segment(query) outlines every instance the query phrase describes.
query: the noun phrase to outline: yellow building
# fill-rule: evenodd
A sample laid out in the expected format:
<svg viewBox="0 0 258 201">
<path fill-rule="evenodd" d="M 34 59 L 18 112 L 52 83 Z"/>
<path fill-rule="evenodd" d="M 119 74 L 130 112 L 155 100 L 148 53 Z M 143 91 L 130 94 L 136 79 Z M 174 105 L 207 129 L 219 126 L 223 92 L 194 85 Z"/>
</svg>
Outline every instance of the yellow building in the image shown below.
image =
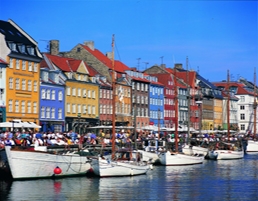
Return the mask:
<svg viewBox="0 0 258 201">
<path fill-rule="evenodd" d="M 222 129 L 223 125 L 223 100 L 221 99 L 216 99 L 215 97 L 214 102 L 214 128 L 215 130 L 220 129 Z"/>
<path fill-rule="evenodd" d="M 37 44 L 33 39 L 16 24 L 12 21 L 8 19 L 8 22 L 0 21 L 0 28 L 5 31 L 0 33 L 1 47 L 1 53 L 0 57 L 5 58 L 9 65 L 6 69 L 6 84 L 5 88 L 6 92 L 6 121 L 11 121 L 14 119 L 20 119 L 23 121 L 27 121 L 34 122 L 38 123 L 39 111 L 39 79 L 40 73 L 39 64 L 42 58 L 42 56 L 38 49 Z M 4 37 L 5 42 L 2 41 Z"/>
<path fill-rule="evenodd" d="M 99 86 L 96 82 L 95 77 L 90 77 L 89 72 L 87 66 L 85 62 L 81 60 L 77 60 L 69 58 L 61 57 L 55 55 L 45 54 L 45 58 L 48 60 L 47 63 L 50 63 L 62 71 L 67 76 L 65 81 L 66 85 L 66 89 L 65 100 L 66 98 L 65 107 L 65 126 L 67 131 L 73 130 L 79 133 L 85 133 L 88 126 L 96 126 L 99 122 Z"/>
</svg>

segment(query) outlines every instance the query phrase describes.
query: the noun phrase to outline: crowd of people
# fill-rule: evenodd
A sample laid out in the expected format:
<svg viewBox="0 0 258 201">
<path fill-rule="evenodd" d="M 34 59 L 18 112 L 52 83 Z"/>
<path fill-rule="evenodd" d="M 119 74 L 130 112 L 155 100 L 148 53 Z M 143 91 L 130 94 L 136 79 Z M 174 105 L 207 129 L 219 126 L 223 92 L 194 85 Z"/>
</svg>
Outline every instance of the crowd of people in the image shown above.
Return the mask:
<svg viewBox="0 0 258 201">
<path fill-rule="evenodd" d="M 63 145 L 68 146 L 72 145 L 77 144 L 81 147 L 87 145 L 94 145 L 98 144 L 107 145 L 112 145 L 112 135 L 110 130 L 105 131 L 101 130 L 97 133 L 90 132 L 83 134 L 79 134 L 71 130 L 68 132 L 45 132 L 22 131 L 12 132 L 7 130 L 0 132 L 0 148 L 7 146 L 15 146 L 13 145 L 22 146 L 40 146 Z M 161 141 L 164 141 L 174 143 L 175 141 L 175 135 L 167 133 L 160 134 L 153 132 L 140 132 L 135 135 L 129 131 L 119 130 L 121 131 L 116 132 L 115 141 L 116 144 L 122 147 L 130 145 L 136 141 L 138 144 L 142 144 L 147 145 L 146 141 L 150 141 L 158 139 Z M 215 135 L 202 134 L 202 135 L 193 134 L 189 137 L 193 140 L 198 144 L 204 143 L 208 144 L 215 141 L 228 141 L 227 135 L 221 138 Z M 179 134 L 178 138 L 178 142 L 183 143 L 186 141 L 186 134 Z M 228 140 L 232 141 L 236 141 L 239 139 L 234 135 Z"/>
</svg>

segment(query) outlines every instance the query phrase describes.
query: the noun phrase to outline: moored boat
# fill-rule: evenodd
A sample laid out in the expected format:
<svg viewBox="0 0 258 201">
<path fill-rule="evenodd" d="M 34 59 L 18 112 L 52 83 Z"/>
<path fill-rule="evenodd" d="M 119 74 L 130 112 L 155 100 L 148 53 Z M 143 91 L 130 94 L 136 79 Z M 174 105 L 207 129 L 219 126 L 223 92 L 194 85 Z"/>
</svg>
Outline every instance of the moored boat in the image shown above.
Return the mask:
<svg viewBox="0 0 258 201">
<path fill-rule="evenodd" d="M 150 165 L 147 164 L 147 162 L 142 161 L 139 153 L 136 158 L 131 157 L 130 155 L 132 154 L 132 150 L 120 150 L 118 154 L 118 150 L 115 147 L 116 136 L 115 129 L 115 125 L 116 117 L 115 119 L 116 112 L 115 107 L 116 109 L 116 101 L 120 101 L 117 95 L 116 94 L 115 73 L 114 64 L 114 37 L 113 35 L 112 42 L 112 84 L 113 96 L 112 105 L 112 154 L 104 157 L 105 156 L 93 157 L 91 159 L 91 165 L 94 173 L 99 176 L 102 177 L 128 176 L 132 176 L 136 175 L 145 174 L 150 169 Z M 126 158 L 123 157 L 123 155 L 126 155 Z"/>
<path fill-rule="evenodd" d="M 182 152 L 188 155 L 202 155 L 206 156 L 208 152 L 208 148 L 206 148 L 199 146 L 194 146 L 186 144 L 182 149 Z"/>
<path fill-rule="evenodd" d="M 246 152 L 249 153 L 254 152 L 258 152 L 258 141 L 250 140 L 247 141 Z"/>
<path fill-rule="evenodd" d="M 87 157 L 88 154 L 85 154 L 84 151 L 72 152 L 73 153 L 68 152 L 58 153 L 54 152 L 38 151 L 31 147 L 26 148 L 24 147 L 14 147 L 6 146 L 5 148 L 8 162 L 13 179 L 30 179 L 47 178 L 60 177 L 71 176 L 86 175 L 87 171 L 91 168 Z"/>
<path fill-rule="evenodd" d="M 190 165 L 199 164 L 203 163 L 204 159 L 204 156 L 197 156 L 199 155 L 194 156 L 194 155 L 192 156 L 180 153 L 171 153 L 168 151 L 163 153 L 162 153 L 159 155 L 160 161 L 162 165 L 171 166 L 177 166 Z"/>
</svg>

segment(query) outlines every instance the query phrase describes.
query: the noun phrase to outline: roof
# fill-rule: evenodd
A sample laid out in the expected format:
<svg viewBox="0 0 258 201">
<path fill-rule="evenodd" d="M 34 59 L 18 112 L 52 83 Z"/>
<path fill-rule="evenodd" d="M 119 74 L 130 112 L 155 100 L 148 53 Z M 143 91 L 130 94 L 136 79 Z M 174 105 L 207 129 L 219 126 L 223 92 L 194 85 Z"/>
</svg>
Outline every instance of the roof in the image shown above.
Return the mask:
<svg viewBox="0 0 258 201">
<path fill-rule="evenodd" d="M 4 36 L 5 34 L 5 40 L 8 41 L 19 42 L 27 45 L 31 45 L 35 46 L 35 44 L 34 44 L 24 35 L 15 27 L 9 22 L 11 21 L 4 21 L 0 20 L 0 31 Z"/>
<path fill-rule="evenodd" d="M 81 62 L 83 62 L 82 60 L 78 60 L 71 58 L 62 57 L 54 55 L 49 54 L 45 54 L 46 57 L 55 65 L 63 71 L 68 72 L 74 71 L 76 72 L 79 67 L 79 64 L 80 66 Z"/>
<path fill-rule="evenodd" d="M 237 89 L 234 91 L 235 95 L 254 95 L 254 90 L 249 87 L 248 87 L 242 83 L 238 82 L 213 82 L 214 85 L 221 88 L 222 86 L 225 90 L 228 86 L 232 89 L 232 87 L 234 87 Z"/>
<path fill-rule="evenodd" d="M 113 67 L 112 60 L 110 59 L 104 54 L 97 49 L 92 50 L 91 48 L 85 45 L 83 45 L 81 44 L 82 47 L 90 53 L 96 58 L 110 69 L 113 69 Z M 130 70 L 130 68 L 121 62 L 117 60 L 115 60 L 114 64 L 114 70 L 118 72 L 124 72 L 126 70 Z"/>
</svg>

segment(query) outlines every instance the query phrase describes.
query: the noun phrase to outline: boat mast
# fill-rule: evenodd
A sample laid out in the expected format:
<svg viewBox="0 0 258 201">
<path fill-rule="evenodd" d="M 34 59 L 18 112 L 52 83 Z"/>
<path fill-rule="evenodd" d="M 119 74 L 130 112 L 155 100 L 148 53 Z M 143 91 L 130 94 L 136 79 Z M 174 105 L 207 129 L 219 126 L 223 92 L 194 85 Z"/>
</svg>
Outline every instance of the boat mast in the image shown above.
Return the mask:
<svg viewBox="0 0 258 201">
<path fill-rule="evenodd" d="M 229 140 L 230 136 L 230 103 L 229 105 L 230 101 L 230 93 L 229 84 L 230 80 L 229 75 L 229 71 L 228 69 L 227 76 L 227 129 L 228 137 L 228 141 L 231 141 Z"/>
<path fill-rule="evenodd" d="M 254 130 L 253 135 L 254 133 L 254 139 L 256 139 L 256 121 L 257 115 L 256 110 L 257 108 L 256 95 L 257 97 L 256 92 L 256 69 L 254 69 L 254 101 L 253 105 L 254 119 Z"/>
<path fill-rule="evenodd" d="M 188 103 L 187 122 L 187 144 L 189 144 L 190 138 L 189 140 L 190 134 L 190 113 L 191 115 L 190 106 L 191 102 L 190 87 L 189 78 L 188 63 L 188 57 L 186 57 L 186 63 L 187 75 L 186 73 L 187 79 L 187 93 Z"/>
<path fill-rule="evenodd" d="M 178 98 L 177 83 L 177 71 L 175 66 L 174 69 L 174 78 L 175 82 L 174 80 L 175 86 L 175 152 L 178 152 Z"/>
<path fill-rule="evenodd" d="M 112 97 L 112 159 L 116 158 L 115 157 L 115 110 L 116 98 L 115 91 L 116 93 L 115 85 L 116 87 L 115 83 L 115 79 L 114 62 L 114 37 L 115 37 L 113 33 L 112 40 L 112 94 L 113 92 Z"/>
</svg>

